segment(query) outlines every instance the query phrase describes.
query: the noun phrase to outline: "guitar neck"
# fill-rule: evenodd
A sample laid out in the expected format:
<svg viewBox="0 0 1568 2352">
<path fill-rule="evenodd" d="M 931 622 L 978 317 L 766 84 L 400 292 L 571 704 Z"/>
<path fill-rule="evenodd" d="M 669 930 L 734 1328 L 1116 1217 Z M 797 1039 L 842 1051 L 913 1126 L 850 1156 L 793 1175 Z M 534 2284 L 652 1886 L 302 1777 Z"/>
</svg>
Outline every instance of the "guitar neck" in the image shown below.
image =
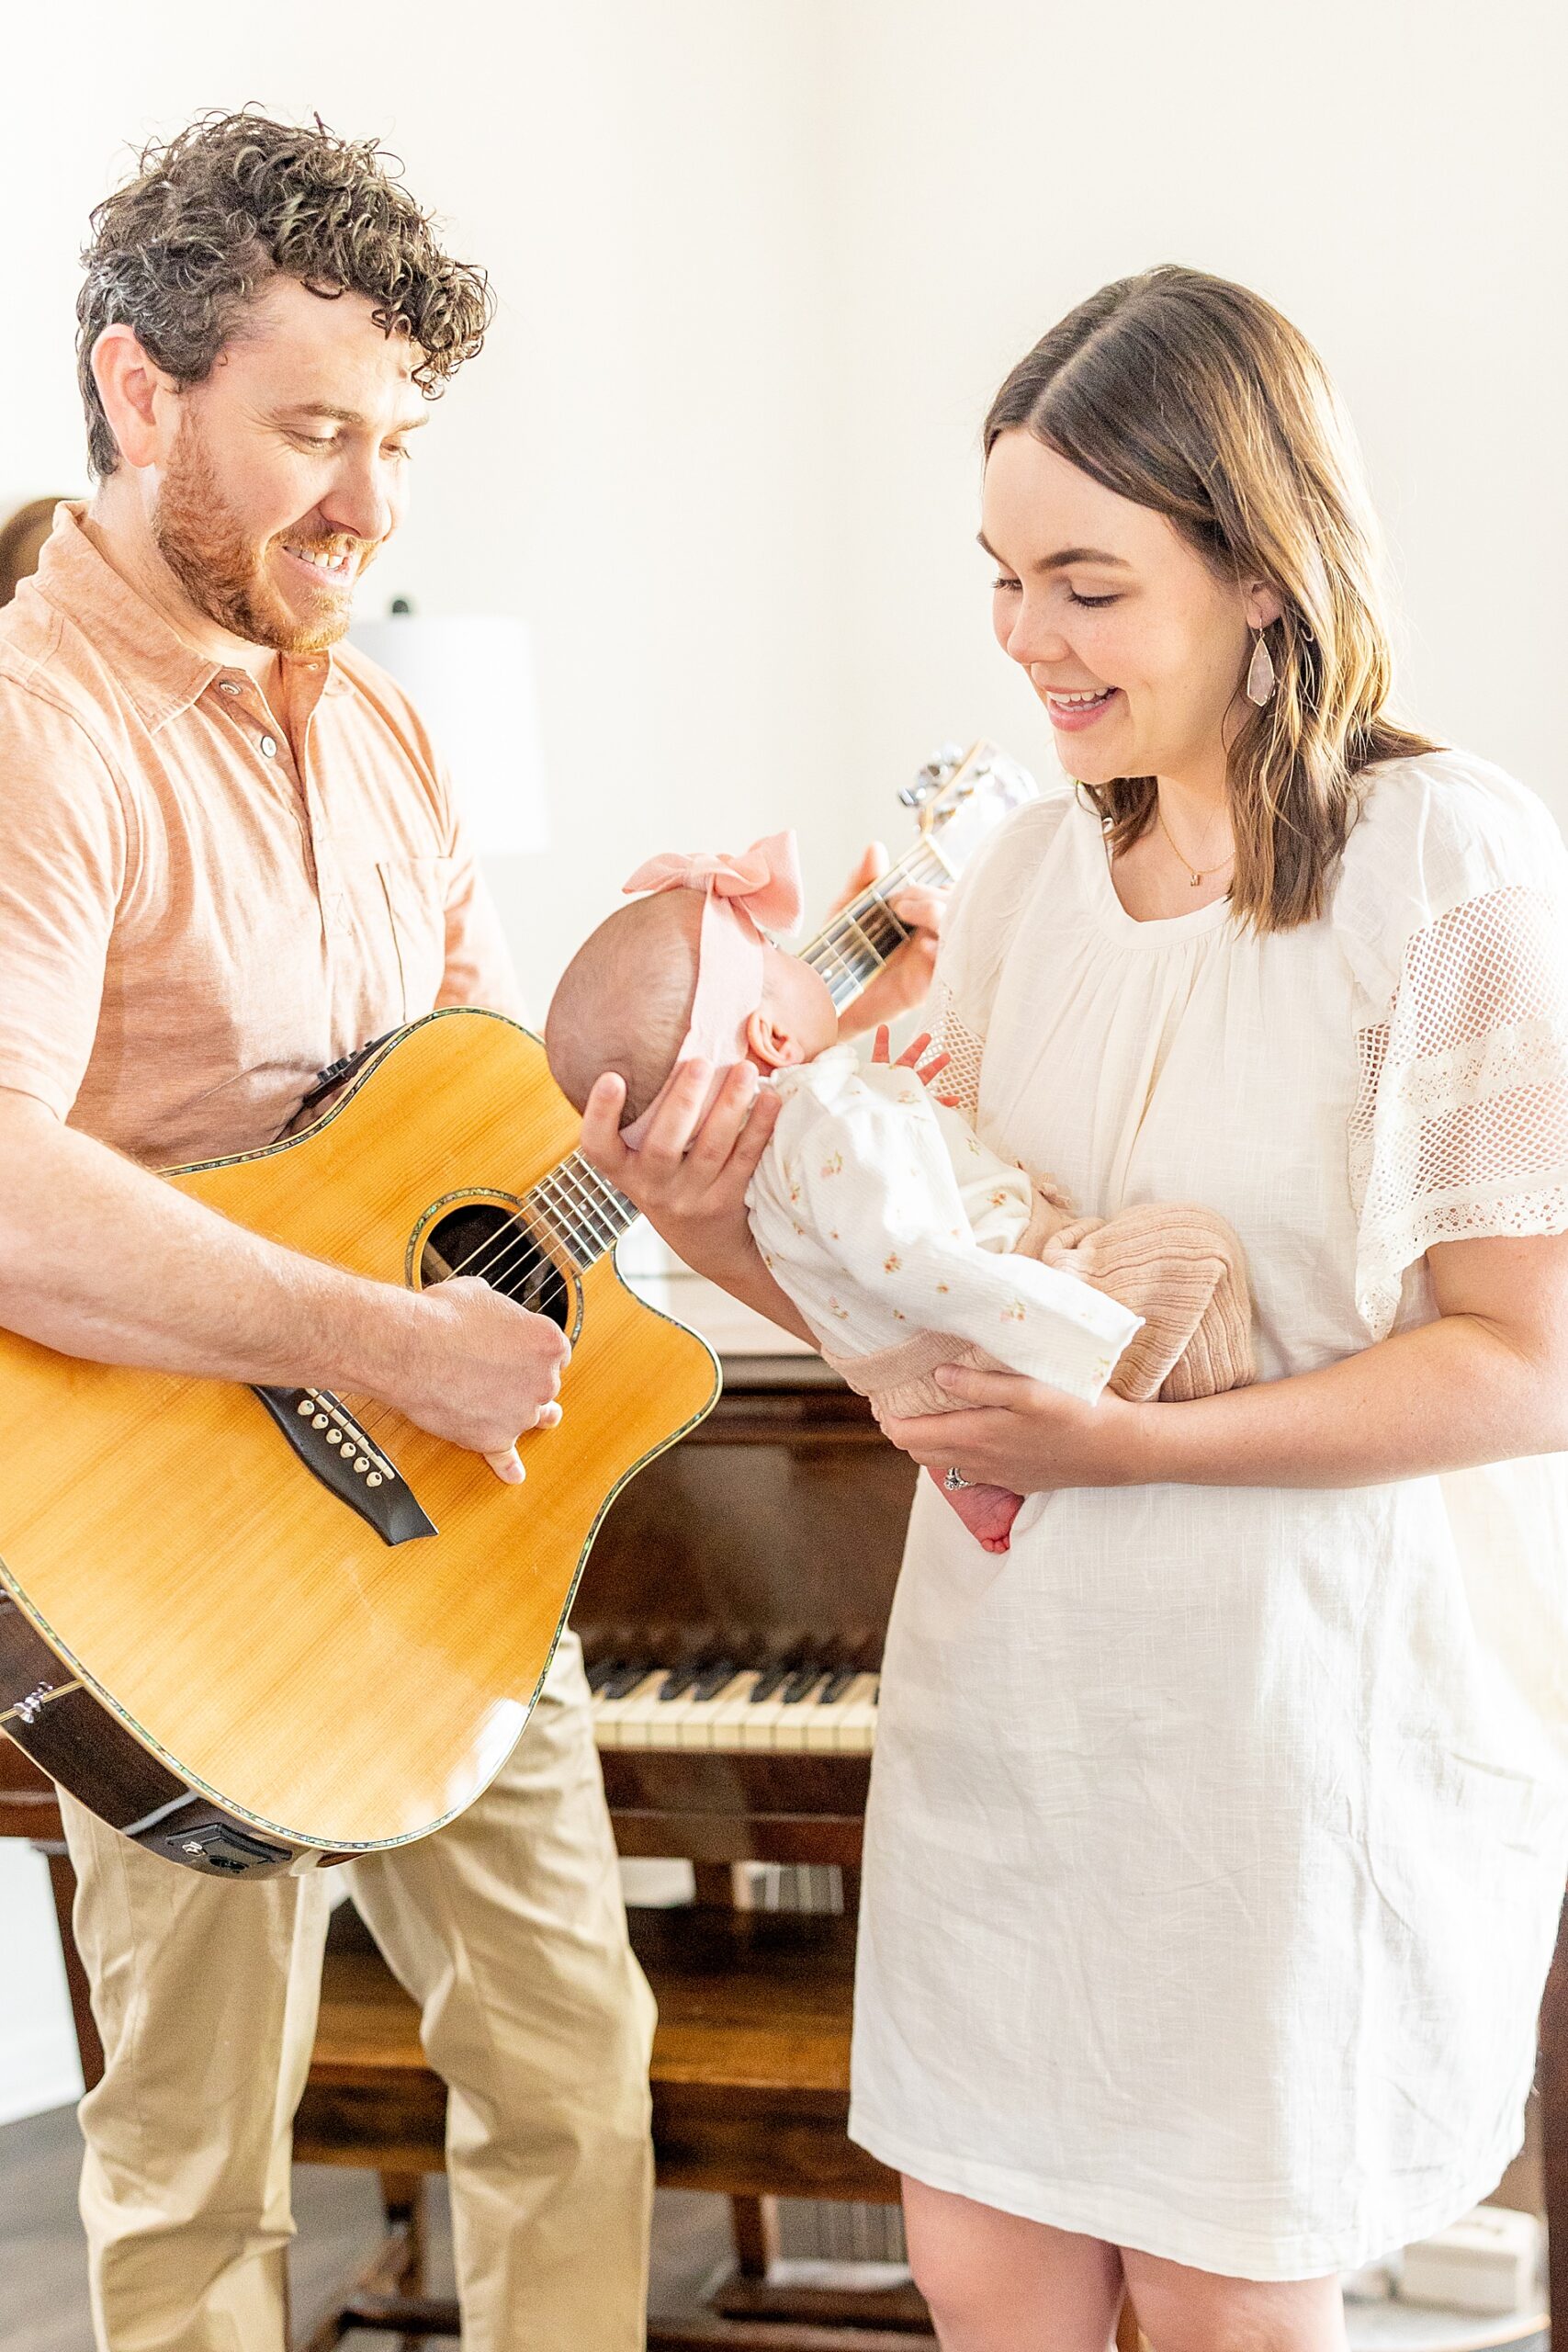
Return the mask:
<svg viewBox="0 0 1568 2352">
<path fill-rule="evenodd" d="M 923 835 L 891 868 L 842 909 L 800 953 L 801 959 L 812 967 L 826 982 L 838 1011 L 859 994 L 910 933 L 887 901 L 913 884 L 939 884 L 950 878 L 948 867 Z"/>
<path fill-rule="evenodd" d="M 949 878 L 949 868 L 923 836 L 887 872 L 844 907 L 799 953 L 827 983 L 836 1009 L 840 1010 L 859 993 L 909 934 L 887 901 L 909 885 L 940 883 Z M 525 1205 L 531 1222 L 545 1229 L 583 1271 L 608 1253 L 641 1213 L 576 1151 L 527 1194 Z"/>
<path fill-rule="evenodd" d="M 636 1221 L 641 1213 L 586 1160 L 580 1151 L 574 1151 L 525 1197 L 525 1207 L 531 1221 L 559 1243 L 581 1270 L 585 1271 L 609 1252 Z"/>
</svg>

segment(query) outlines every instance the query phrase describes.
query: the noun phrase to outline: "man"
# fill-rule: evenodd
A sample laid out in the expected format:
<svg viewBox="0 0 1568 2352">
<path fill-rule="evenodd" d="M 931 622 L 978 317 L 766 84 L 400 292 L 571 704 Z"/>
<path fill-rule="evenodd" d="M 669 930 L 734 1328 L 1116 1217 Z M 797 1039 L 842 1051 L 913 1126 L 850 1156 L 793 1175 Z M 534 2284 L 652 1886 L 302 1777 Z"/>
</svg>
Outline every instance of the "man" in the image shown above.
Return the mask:
<svg viewBox="0 0 1568 2352">
<path fill-rule="evenodd" d="M 479 345 L 490 311 L 483 277 L 441 253 L 425 218 L 366 148 L 244 116 L 202 122 L 172 141 L 97 211 L 79 307 L 81 374 L 97 492 L 86 511 L 62 508 L 38 570 L 0 620 L 0 1321 L 67 1353 L 242 1381 L 317 1383 L 378 1398 L 517 1478 L 516 1435 L 551 1421 L 567 1346 L 553 1326 L 471 1280 L 422 1295 L 309 1262 L 227 1224 L 147 1171 L 271 1141 L 332 1059 L 440 1001 L 516 1009 L 513 977 L 446 785 L 414 712 L 373 666 L 339 650 L 355 581 L 396 526 L 427 397 Z M 458 2278 L 470 2346 L 617 2352 L 641 2343 L 650 2171 L 646 2078 L 653 2006 L 628 1948 L 578 1645 L 567 1638 L 520 1748 L 484 1798 L 437 1838 L 352 1866 L 354 1896 L 397 1973 L 423 2005 L 425 2047 L 450 2086 L 449 2143 Z M 85 2218 L 97 2341 L 118 2352 L 276 2352 L 282 2342 L 291 2124 L 312 2041 L 329 1877 L 229 1887 L 154 1860 L 63 1798 L 83 1949 L 106 2050 L 105 2079 L 84 2103 Z"/>
<path fill-rule="evenodd" d="M 480 345 L 490 310 L 483 277 L 441 252 L 425 216 L 364 145 L 244 115 L 203 119 L 159 150 L 96 211 L 78 310 L 80 370 L 96 493 L 85 511 L 62 506 L 38 568 L 0 619 L 0 1322 L 67 1354 L 236 1381 L 322 1385 L 379 1399 L 518 1480 L 517 1435 L 553 1424 L 567 1345 L 556 1327 L 468 1278 L 420 1295 L 303 1260 L 225 1222 L 149 1171 L 272 1141 L 332 1061 L 440 1002 L 516 1010 L 515 981 L 442 773 L 413 709 L 375 666 L 340 648 L 356 581 L 400 519 L 409 452 L 431 396 Z M 653 2007 L 629 1949 L 578 1644 L 565 1637 L 517 1753 L 469 1812 L 424 1841 L 348 1867 L 356 1905 L 423 2012 L 423 2046 L 449 2086 L 448 2155 L 465 2340 L 475 2352 L 618 2352 L 642 2343 L 649 2183 L 647 2070 Z M 280 2352 L 292 2117 L 310 2060 L 330 1884 L 324 1877 L 225 1886 L 151 1857 L 62 1797 L 107 2072 L 81 2109 L 87 2146 L 82 2192 L 98 2343 L 113 2352 Z M 691 1116 L 647 1155 L 650 1205 L 698 1257 L 708 1223 L 732 1224 L 772 1113 L 749 1069 L 736 1071 L 682 1165 Z M 869 1022 L 923 994 L 939 902 L 913 890 L 894 903 L 919 933 L 859 1008 Z M 737 1288 L 795 1320 L 759 1267 L 715 1265 Z"/>
</svg>

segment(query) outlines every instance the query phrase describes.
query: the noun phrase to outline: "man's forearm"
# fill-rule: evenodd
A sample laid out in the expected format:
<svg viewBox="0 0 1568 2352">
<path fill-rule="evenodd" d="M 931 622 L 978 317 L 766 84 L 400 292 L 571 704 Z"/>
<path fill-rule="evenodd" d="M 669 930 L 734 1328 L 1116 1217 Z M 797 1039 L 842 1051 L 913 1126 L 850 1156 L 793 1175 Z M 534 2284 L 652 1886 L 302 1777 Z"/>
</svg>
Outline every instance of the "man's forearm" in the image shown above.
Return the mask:
<svg viewBox="0 0 1568 2352">
<path fill-rule="evenodd" d="M 1562 1375 L 1503 1339 L 1479 1317 L 1453 1313 L 1322 1369 L 1188 1403 L 1144 1408 L 1147 1453 L 1137 1482 L 1305 1487 L 1355 1487 L 1458 1469 L 1568 1447 L 1568 1415 Z"/>
<path fill-rule="evenodd" d="M 268 1242 L 93 1140 L 63 1126 L 40 1106 L 13 1095 L 0 1100 L 0 1325 L 63 1352 L 102 1362 L 244 1382 L 329 1385 L 379 1394 L 403 1354 L 414 1347 L 420 1301 L 400 1285 L 372 1283 Z"/>
</svg>

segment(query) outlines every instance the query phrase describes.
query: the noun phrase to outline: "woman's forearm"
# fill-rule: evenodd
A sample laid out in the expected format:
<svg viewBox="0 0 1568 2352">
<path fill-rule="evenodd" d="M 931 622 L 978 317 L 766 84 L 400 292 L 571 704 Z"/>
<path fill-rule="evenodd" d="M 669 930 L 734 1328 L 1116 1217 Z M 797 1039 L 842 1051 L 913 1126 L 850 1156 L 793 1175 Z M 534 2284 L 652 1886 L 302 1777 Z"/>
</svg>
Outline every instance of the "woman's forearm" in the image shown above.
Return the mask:
<svg viewBox="0 0 1568 2352">
<path fill-rule="evenodd" d="M 1568 1448 L 1568 1384 L 1560 1366 L 1526 1352 L 1479 1317 L 1454 1313 L 1318 1370 L 1188 1403 L 1144 1408 L 1146 1457 L 1135 1482 L 1235 1486 L 1355 1487 Z"/>
<path fill-rule="evenodd" d="M 682 1262 L 748 1306 L 816 1348 L 817 1340 L 792 1301 L 769 1274 L 743 1216 L 716 1232 L 713 1225 L 653 1215 L 649 1220 Z"/>
<path fill-rule="evenodd" d="M 791 1299 L 768 1272 L 754 1241 L 749 1238 L 746 1249 L 739 1249 L 705 1271 L 734 1297 L 816 1348 L 818 1342 Z"/>
</svg>

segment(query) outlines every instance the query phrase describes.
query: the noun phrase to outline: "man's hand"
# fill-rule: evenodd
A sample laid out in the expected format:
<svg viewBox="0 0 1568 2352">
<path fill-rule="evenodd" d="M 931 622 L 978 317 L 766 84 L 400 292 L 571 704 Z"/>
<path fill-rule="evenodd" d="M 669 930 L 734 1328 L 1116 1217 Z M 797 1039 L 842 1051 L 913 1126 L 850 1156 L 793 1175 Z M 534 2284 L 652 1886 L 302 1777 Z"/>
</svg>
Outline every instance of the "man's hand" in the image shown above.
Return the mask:
<svg viewBox="0 0 1568 2352">
<path fill-rule="evenodd" d="M 380 1386 L 381 1398 L 427 1431 L 483 1456 L 504 1481 L 520 1484 L 525 1476 L 515 1448 L 520 1433 L 558 1425 L 562 1412 L 555 1400 L 571 1349 L 556 1323 L 520 1306 L 478 1277 L 459 1275 L 420 1294 L 421 1312 L 404 1375 Z"/>
<path fill-rule="evenodd" d="M 631 1152 L 621 1138 L 619 1122 L 625 1097 L 625 1081 L 611 1072 L 596 1081 L 585 1106 L 580 1149 L 592 1166 L 631 1200 L 686 1264 L 720 1281 L 755 1255 L 744 1208 L 746 1192 L 782 1105 L 773 1088 L 760 1086 L 757 1069 L 748 1062 L 732 1065 L 705 1119 L 701 1114 L 714 1076 L 710 1064 L 694 1061 L 682 1065 L 639 1150 Z"/>
<path fill-rule="evenodd" d="M 922 1002 L 928 993 L 946 907 L 946 891 L 908 884 L 887 900 L 892 910 L 912 933 L 860 995 L 846 1007 L 840 1020 L 840 1035 L 846 1037 L 895 1019 Z M 886 871 L 891 862 L 883 843 L 869 844 L 830 912 L 838 912 Z"/>
</svg>

